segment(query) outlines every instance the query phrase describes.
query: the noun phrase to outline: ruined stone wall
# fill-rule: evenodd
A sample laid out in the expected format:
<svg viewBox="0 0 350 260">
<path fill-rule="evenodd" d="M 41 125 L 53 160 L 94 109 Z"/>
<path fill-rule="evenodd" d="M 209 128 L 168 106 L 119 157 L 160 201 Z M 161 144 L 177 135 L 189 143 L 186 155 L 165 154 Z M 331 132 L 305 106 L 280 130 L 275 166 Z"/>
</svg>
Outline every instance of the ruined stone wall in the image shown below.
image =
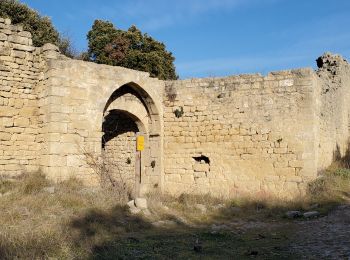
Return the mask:
<svg viewBox="0 0 350 260">
<path fill-rule="evenodd" d="M 326 53 L 317 60 L 319 68 L 317 72 L 318 84 L 318 88 L 317 90 L 319 94 L 318 103 L 319 108 L 317 113 L 319 133 L 318 147 L 318 171 L 321 171 L 331 164 L 333 160 L 339 159 L 349 152 L 350 112 L 350 66 L 343 58 L 338 55 L 333 55 Z"/>
<path fill-rule="evenodd" d="M 100 167 L 84 155 L 88 154 L 98 158 L 103 157 L 102 142 L 103 131 L 102 126 L 107 112 L 111 110 L 122 110 L 134 117 L 135 123 L 137 118 L 147 125 L 144 126 L 150 149 L 146 150 L 143 158 L 148 158 L 142 165 L 143 179 L 142 188 L 145 193 L 155 187 L 161 188 L 162 158 L 162 123 L 160 119 L 162 114 L 161 95 L 164 86 L 163 82 L 149 77 L 148 73 L 135 71 L 128 69 L 75 60 L 52 59 L 48 64 L 45 74 L 48 94 L 43 103 L 47 106 L 47 128 L 49 132 L 46 136 L 47 154 L 41 157 L 46 164 L 42 166 L 43 171 L 51 178 L 59 181 L 74 176 L 82 179 L 91 184 L 96 184 L 98 180 L 95 169 Z M 127 85 L 144 101 L 141 103 L 133 99 L 118 97 L 113 98 L 120 88 Z M 150 165 L 151 158 L 157 158 L 156 167 L 152 169 Z"/>
<path fill-rule="evenodd" d="M 22 26 L 18 25 L 12 25 L 10 20 L 0 18 L 0 142 L 0 174 L 11 176 L 26 172 L 36 171 L 39 169 L 41 149 L 43 145 L 43 115 L 38 101 L 45 85 L 42 72 L 45 66 L 45 62 L 43 58 L 48 53 L 50 48 L 36 48 L 32 46 L 32 37 L 30 33 L 23 30 Z"/>
<path fill-rule="evenodd" d="M 164 158 L 165 190 L 173 194 L 188 193 L 208 193 L 218 196 L 232 196 L 262 192 L 274 193 L 279 196 L 287 197 L 303 190 L 307 181 L 316 177 L 316 164 L 315 141 L 318 133 L 313 130 L 316 123 L 316 77 L 311 69 L 296 70 L 272 73 L 265 77 L 258 75 L 246 75 L 223 78 L 183 80 L 167 82 L 164 98 Z"/>
<path fill-rule="evenodd" d="M 96 164 L 104 157 L 119 164 L 131 159 L 130 165 L 124 165 L 122 171 L 131 176 L 135 170 L 133 154 L 136 128 L 121 133 L 106 144 L 107 152 L 103 153 L 103 123 L 110 112 L 117 111 L 124 113 L 145 137 L 145 148 L 142 152 L 140 194 L 160 189 L 176 195 L 183 193 L 209 193 L 216 196 L 232 196 L 262 193 L 271 193 L 281 197 L 291 197 L 304 191 L 308 182 L 312 180 L 336 158 L 344 156 L 348 150 L 350 122 L 349 104 L 350 92 L 350 65 L 339 56 L 327 54 L 318 59 L 319 70 L 303 69 L 270 73 L 266 76 L 256 75 L 244 75 L 221 78 L 196 79 L 164 82 L 150 77 L 148 73 L 122 68 L 69 59 L 60 54 L 56 46 L 47 44 L 40 48 L 33 47 L 30 33 L 26 32 L 18 25 L 12 25 L 9 19 L 0 19 L 0 175 L 12 175 L 40 170 L 50 178 L 59 181 L 73 176 L 84 179 L 88 183 L 97 183 Z M 90 154 L 98 160 L 91 163 Z M 131 124 L 119 120 L 125 127 Z"/>
</svg>

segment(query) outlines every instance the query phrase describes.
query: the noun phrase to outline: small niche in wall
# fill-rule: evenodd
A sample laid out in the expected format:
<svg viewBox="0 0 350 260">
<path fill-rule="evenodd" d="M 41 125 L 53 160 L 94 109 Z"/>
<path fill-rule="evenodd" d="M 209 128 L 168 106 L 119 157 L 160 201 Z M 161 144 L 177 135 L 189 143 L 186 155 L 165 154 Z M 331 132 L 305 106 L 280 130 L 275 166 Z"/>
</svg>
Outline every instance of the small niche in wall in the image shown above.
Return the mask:
<svg viewBox="0 0 350 260">
<path fill-rule="evenodd" d="M 191 157 L 194 159 L 193 170 L 194 179 L 196 180 L 202 178 L 207 178 L 210 171 L 210 158 L 204 155 L 199 155 L 201 156 L 197 156 Z"/>
<path fill-rule="evenodd" d="M 208 157 L 204 155 L 200 155 L 202 156 L 198 156 L 192 157 L 196 162 L 204 164 L 205 162 L 205 164 L 209 164 L 210 166 L 210 161 L 209 157 Z"/>
</svg>

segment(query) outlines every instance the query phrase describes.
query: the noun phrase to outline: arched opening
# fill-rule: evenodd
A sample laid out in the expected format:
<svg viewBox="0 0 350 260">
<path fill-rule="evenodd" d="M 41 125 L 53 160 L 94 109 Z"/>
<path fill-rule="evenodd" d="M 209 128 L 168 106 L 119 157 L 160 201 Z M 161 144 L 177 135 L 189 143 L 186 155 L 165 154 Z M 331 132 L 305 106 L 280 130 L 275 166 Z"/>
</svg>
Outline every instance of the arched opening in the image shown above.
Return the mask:
<svg viewBox="0 0 350 260">
<path fill-rule="evenodd" d="M 161 163 L 160 121 L 158 111 L 153 101 L 146 91 L 134 83 L 128 83 L 115 90 L 108 100 L 104 109 L 104 118 L 102 128 L 103 133 L 102 142 L 102 156 L 106 170 L 117 183 L 125 186 L 130 193 L 131 197 L 136 197 L 150 191 L 150 188 L 159 188 L 161 180 L 161 171 L 160 167 Z M 137 150 L 136 145 L 137 136 L 143 136 L 144 142 L 143 150 Z"/>
</svg>

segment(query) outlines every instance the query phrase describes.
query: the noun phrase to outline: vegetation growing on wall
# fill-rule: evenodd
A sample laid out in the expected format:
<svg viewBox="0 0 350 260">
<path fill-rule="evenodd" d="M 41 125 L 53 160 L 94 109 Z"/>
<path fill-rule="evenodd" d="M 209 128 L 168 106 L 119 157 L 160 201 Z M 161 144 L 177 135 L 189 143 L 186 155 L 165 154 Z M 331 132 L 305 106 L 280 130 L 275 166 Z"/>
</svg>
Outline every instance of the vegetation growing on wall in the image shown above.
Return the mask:
<svg viewBox="0 0 350 260">
<path fill-rule="evenodd" d="M 154 39 L 148 35 L 141 32 L 136 26 L 132 26 L 126 31 L 115 28 L 111 22 L 99 20 L 96 20 L 93 25 L 87 36 L 88 40 L 88 60 L 98 63 L 124 67 L 142 71 L 149 72 L 152 77 L 157 77 L 160 79 L 177 79 L 174 63 L 175 58 L 173 57 L 172 53 L 166 50 L 166 46 L 162 43 Z"/>
<path fill-rule="evenodd" d="M 113 24 L 107 21 L 96 20 L 87 35 L 89 43 L 88 52 L 78 55 L 72 46 L 70 38 L 60 34 L 53 25 L 49 17 L 42 16 L 36 11 L 32 9 L 25 4 L 21 3 L 17 0 L 0 0 L 0 17 L 10 18 L 13 24 L 22 24 L 25 31 L 31 32 L 34 46 L 39 47 L 47 43 L 51 43 L 57 45 L 62 53 L 67 56 L 73 58 L 79 58 L 92 61 L 98 63 L 124 67 L 142 71 L 149 72 L 152 77 L 157 77 L 163 80 L 178 78 L 175 70 L 174 61 L 175 59 L 171 52 L 167 51 L 165 44 L 154 39 L 148 35 L 143 33 L 133 25 L 126 31 L 115 28 Z"/>
</svg>

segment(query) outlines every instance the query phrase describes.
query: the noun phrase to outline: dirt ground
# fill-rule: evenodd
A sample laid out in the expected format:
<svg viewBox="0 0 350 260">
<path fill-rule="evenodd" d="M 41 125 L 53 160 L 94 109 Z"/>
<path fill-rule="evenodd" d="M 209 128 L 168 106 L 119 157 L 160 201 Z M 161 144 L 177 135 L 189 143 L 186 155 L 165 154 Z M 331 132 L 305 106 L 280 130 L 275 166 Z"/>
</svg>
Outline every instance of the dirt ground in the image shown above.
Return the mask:
<svg viewBox="0 0 350 260">
<path fill-rule="evenodd" d="M 330 212 L 328 216 L 308 221 L 300 221 L 295 224 L 296 232 L 292 238 L 290 247 L 291 251 L 296 253 L 305 259 L 350 259 L 350 205 L 344 205 L 339 207 L 334 211 Z"/>
</svg>

